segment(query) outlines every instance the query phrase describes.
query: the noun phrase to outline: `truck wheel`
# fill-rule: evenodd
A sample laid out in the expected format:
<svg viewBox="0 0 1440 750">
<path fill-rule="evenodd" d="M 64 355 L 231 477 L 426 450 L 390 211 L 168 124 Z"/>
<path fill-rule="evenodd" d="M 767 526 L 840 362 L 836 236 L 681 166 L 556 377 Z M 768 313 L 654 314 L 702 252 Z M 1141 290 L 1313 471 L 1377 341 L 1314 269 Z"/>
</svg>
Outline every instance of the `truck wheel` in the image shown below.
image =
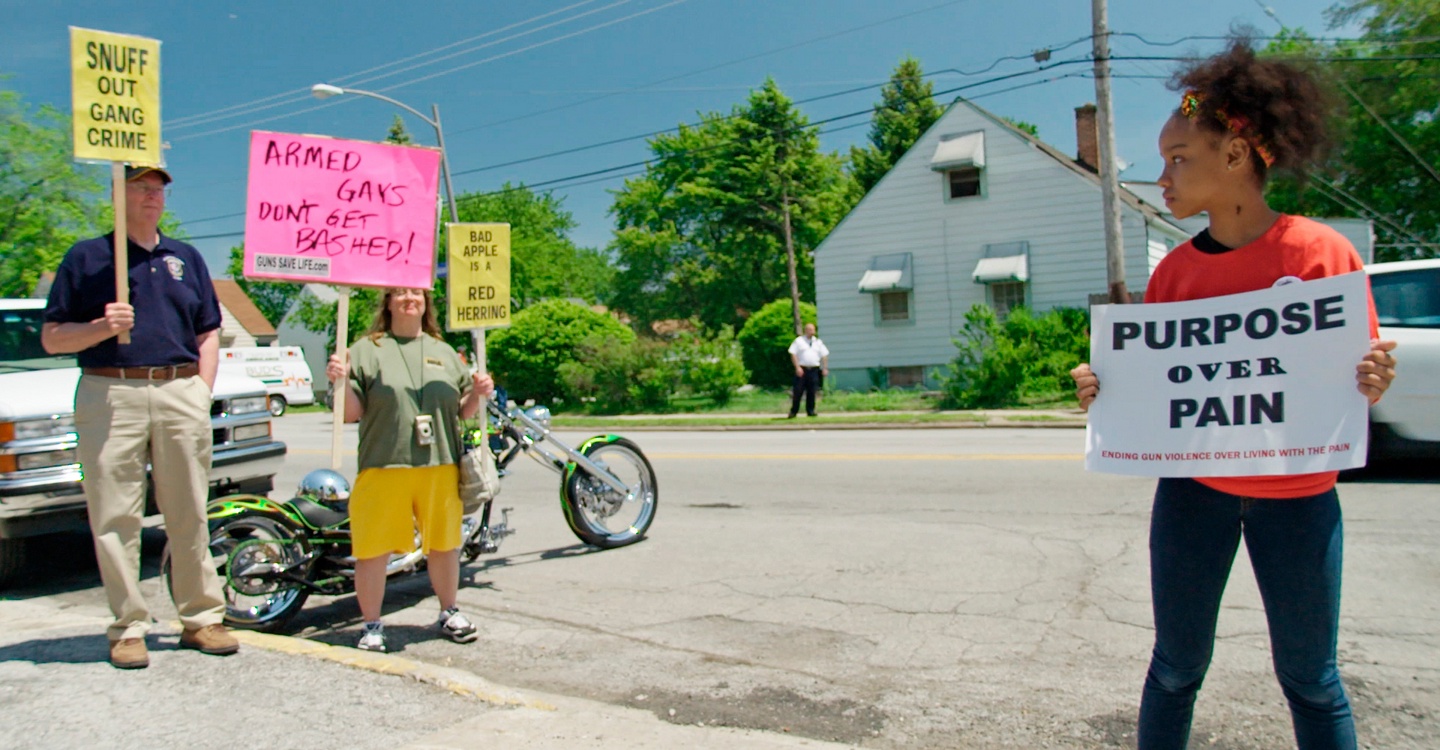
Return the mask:
<svg viewBox="0 0 1440 750">
<path fill-rule="evenodd" d="M 283 396 L 275 395 L 271 395 L 268 400 L 269 410 L 272 417 L 278 418 L 285 413 L 287 406 L 287 402 Z"/>
<path fill-rule="evenodd" d="M 21 538 L 17 539 L 0 539 L 0 589 L 6 588 L 17 580 L 25 562 L 25 551 L 26 539 Z"/>
</svg>

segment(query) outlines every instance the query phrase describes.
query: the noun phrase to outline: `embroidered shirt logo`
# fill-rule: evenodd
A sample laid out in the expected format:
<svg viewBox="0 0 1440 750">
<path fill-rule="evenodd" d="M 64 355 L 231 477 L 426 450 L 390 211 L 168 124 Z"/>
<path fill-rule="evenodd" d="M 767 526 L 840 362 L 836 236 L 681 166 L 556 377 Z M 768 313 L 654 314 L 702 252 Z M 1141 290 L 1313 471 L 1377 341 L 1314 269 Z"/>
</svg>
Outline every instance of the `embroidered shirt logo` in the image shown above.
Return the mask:
<svg viewBox="0 0 1440 750">
<path fill-rule="evenodd" d="M 165 256 L 163 259 L 170 274 L 174 280 L 183 282 L 185 266 L 183 259 L 175 256 Z"/>
</svg>

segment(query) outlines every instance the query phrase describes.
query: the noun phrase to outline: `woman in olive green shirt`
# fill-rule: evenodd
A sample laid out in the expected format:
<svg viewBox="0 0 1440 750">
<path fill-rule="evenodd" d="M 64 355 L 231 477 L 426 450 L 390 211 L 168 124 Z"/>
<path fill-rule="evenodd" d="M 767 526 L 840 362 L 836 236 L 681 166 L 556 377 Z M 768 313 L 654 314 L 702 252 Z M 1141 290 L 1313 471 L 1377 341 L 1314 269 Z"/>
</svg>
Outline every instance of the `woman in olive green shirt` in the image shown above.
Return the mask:
<svg viewBox="0 0 1440 750">
<path fill-rule="evenodd" d="M 469 372 L 455 351 L 442 340 L 428 290 L 388 289 L 369 332 L 350 348 L 348 365 L 333 355 L 326 371 L 331 384 L 345 383 L 343 407 L 345 422 L 359 422 L 359 473 L 350 499 L 352 553 L 356 558 L 356 592 L 365 624 L 358 648 L 382 652 L 386 650 L 381 614 L 389 555 L 412 550 L 415 528 L 419 526 L 432 587 L 440 601 L 441 613 L 437 625 L 445 636 L 457 642 L 471 642 L 479 636 L 475 627 L 456 607 L 462 505 L 458 494 L 459 420 L 475 416 L 483 398 L 494 391 L 490 376 Z"/>
</svg>

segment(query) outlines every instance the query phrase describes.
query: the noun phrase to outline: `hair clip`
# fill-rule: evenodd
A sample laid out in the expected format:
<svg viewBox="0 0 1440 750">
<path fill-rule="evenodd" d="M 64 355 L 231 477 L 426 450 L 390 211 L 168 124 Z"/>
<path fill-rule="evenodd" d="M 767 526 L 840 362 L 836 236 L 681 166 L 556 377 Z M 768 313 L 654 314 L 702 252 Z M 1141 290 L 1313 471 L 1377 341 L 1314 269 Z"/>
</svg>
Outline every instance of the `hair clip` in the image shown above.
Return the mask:
<svg viewBox="0 0 1440 750">
<path fill-rule="evenodd" d="M 1267 168 L 1273 166 L 1275 159 L 1273 152 L 1263 143 L 1259 136 L 1251 133 L 1252 128 L 1248 118 L 1241 116 L 1231 116 L 1222 108 L 1213 108 L 1213 117 L 1228 131 L 1246 141 L 1259 156 Z M 1181 115 L 1193 121 L 1198 115 L 1205 95 L 1196 90 L 1190 89 L 1183 93 L 1179 110 Z"/>
</svg>

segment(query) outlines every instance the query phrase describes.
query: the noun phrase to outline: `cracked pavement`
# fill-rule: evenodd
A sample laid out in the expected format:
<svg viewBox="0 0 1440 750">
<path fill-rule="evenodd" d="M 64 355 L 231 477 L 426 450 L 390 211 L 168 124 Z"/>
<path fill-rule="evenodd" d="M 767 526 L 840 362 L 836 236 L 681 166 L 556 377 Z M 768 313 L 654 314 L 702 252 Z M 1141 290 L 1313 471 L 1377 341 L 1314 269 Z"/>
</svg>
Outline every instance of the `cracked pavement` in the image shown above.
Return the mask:
<svg viewBox="0 0 1440 750">
<path fill-rule="evenodd" d="M 1133 748 L 1133 722 L 1151 641 L 1146 532 L 1153 481 L 1083 472 L 1083 430 L 986 429 L 916 431 L 646 432 L 635 436 L 659 473 L 660 504 L 649 539 L 631 547 L 599 553 L 581 548 L 565 526 L 556 501 L 557 477 L 531 462 L 518 463 L 500 498 L 519 533 L 462 572 L 461 605 L 482 625 L 481 641 L 466 647 L 436 639 L 428 629 L 437 608 L 423 575 L 390 582 L 385 619 L 404 656 L 472 672 L 499 684 L 641 709 L 673 724 L 748 728 L 874 748 Z M 1364 747 L 1440 748 L 1440 475 L 1430 468 L 1407 466 L 1341 484 L 1348 534 L 1340 655 Z M 1224 599 L 1215 658 L 1197 709 L 1194 737 L 1211 748 L 1291 748 L 1288 712 L 1272 674 L 1259 594 L 1242 550 Z M 358 614 L 352 597 L 313 598 L 292 629 L 301 636 L 348 647 L 358 635 Z M 278 422 L 293 450 L 283 488 L 320 462 L 328 433 L 293 416 Z M 97 590 L 77 587 L 58 599 L 99 602 Z"/>
</svg>

